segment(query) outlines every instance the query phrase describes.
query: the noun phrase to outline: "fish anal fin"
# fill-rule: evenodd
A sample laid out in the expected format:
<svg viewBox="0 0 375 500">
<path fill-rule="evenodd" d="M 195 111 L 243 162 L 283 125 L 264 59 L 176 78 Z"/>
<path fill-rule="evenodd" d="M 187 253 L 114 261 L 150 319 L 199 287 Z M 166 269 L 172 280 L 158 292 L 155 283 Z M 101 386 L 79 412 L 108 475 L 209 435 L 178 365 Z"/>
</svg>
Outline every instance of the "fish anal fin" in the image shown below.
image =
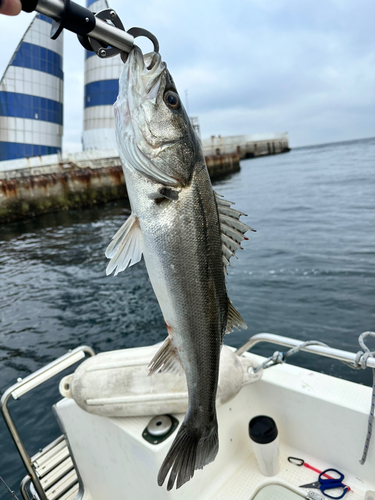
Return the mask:
<svg viewBox="0 0 375 500">
<path fill-rule="evenodd" d="M 235 327 L 238 330 L 243 329 L 247 329 L 247 325 L 240 314 L 233 305 L 231 301 L 228 296 L 227 324 L 226 327 L 226 334 L 232 332 Z"/>
<path fill-rule="evenodd" d="M 169 335 L 165 340 L 160 348 L 152 359 L 148 366 L 149 372 L 149 376 L 157 372 L 172 373 L 182 375 L 184 371 L 178 354 L 177 349 L 173 344 Z"/>
<path fill-rule="evenodd" d="M 114 271 L 115 276 L 129 267 L 135 264 L 141 260 L 143 251 L 143 244 L 142 233 L 139 224 L 138 218 L 132 214 L 114 236 L 112 241 L 106 250 L 105 254 L 107 258 L 111 259 L 106 270 L 106 274 L 109 275 Z"/>
</svg>

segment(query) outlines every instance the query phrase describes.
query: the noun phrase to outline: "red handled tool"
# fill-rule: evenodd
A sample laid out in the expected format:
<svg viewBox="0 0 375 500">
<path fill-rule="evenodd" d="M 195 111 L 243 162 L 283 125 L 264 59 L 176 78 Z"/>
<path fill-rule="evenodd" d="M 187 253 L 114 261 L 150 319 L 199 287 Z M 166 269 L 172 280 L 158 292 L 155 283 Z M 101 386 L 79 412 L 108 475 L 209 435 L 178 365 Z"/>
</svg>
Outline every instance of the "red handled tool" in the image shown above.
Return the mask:
<svg viewBox="0 0 375 500">
<path fill-rule="evenodd" d="M 293 464 L 297 466 L 303 466 L 310 469 L 319 474 L 323 474 L 321 475 L 324 476 L 328 479 L 336 479 L 326 473 L 323 473 L 318 469 L 307 463 L 302 459 L 294 457 L 288 457 L 288 461 Z M 346 487 L 347 491 L 352 491 L 350 487 L 346 485 L 343 485 Z"/>
</svg>

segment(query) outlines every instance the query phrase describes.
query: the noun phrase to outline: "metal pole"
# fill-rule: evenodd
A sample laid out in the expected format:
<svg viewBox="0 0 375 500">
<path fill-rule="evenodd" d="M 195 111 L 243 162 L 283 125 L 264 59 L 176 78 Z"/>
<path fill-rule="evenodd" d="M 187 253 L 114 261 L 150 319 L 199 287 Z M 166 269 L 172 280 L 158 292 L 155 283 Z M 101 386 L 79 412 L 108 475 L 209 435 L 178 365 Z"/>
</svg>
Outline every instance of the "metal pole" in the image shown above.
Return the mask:
<svg viewBox="0 0 375 500">
<path fill-rule="evenodd" d="M 27 471 L 31 478 L 37 492 L 41 500 L 48 500 L 40 483 L 38 476 L 33 468 L 29 454 L 28 454 L 20 436 L 7 407 L 8 402 L 11 396 L 17 399 L 17 390 L 21 395 L 36 387 L 45 381 L 49 371 L 51 373 L 51 377 L 69 366 L 69 357 L 72 365 L 77 359 L 76 353 L 83 352 L 92 356 L 96 355 L 90 346 L 81 346 L 64 355 L 7 389 L 2 396 L 0 403 L 2 413 L 5 421 Z"/>
<path fill-rule="evenodd" d="M 250 338 L 245 344 L 235 352 L 239 356 L 250 349 L 255 345 L 261 342 L 265 342 L 280 345 L 291 348 L 297 347 L 304 342 L 297 340 L 291 338 L 268 333 L 259 333 Z M 321 346 L 307 346 L 300 349 L 303 351 L 349 363 L 355 366 L 356 354 L 334 348 Z M 375 368 L 375 358 L 369 357 L 365 365 L 370 368 Z"/>
<path fill-rule="evenodd" d="M 130 34 L 106 22 L 106 21 L 95 16 L 95 27 L 90 31 L 85 30 L 85 35 L 106 43 L 111 46 L 116 48 L 123 52 L 129 53 L 132 49 L 134 45 L 134 37 Z M 65 5 L 64 0 L 39 0 L 35 8 L 36 11 L 59 22 L 64 13 Z M 88 15 L 87 22 L 92 15 L 91 11 L 82 7 L 79 8 L 80 15 L 84 16 L 86 10 Z M 74 2 L 70 2 L 71 8 L 76 5 Z"/>
</svg>

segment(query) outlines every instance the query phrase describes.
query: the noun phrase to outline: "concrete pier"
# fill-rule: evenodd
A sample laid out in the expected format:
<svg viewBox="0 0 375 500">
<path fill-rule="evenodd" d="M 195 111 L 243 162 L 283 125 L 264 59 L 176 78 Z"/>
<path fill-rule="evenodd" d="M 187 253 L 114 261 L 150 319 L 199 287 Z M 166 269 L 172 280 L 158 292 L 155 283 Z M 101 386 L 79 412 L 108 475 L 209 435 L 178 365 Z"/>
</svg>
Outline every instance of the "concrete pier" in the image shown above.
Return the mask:
<svg viewBox="0 0 375 500">
<path fill-rule="evenodd" d="M 288 133 L 281 133 L 279 134 L 260 134 L 229 136 L 212 136 L 211 138 L 202 140 L 202 146 L 205 155 L 222 154 L 237 154 L 242 159 L 253 158 L 261 156 L 283 153 L 290 151 Z"/>
<path fill-rule="evenodd" d="M 109 201 L 127 197 L 125 182 L 119 157 L 116 150 L 100 151 L 93 150 L 71 155 L 54 155 L 0 162 L 0 223 L 8 222 L 32 217 L 45 213 L 104 203 Z M 216 179 L 240 170 L 238 154 L 231 154 L 206 156 L 206 161 L 211 179 Z"/>
</svg>

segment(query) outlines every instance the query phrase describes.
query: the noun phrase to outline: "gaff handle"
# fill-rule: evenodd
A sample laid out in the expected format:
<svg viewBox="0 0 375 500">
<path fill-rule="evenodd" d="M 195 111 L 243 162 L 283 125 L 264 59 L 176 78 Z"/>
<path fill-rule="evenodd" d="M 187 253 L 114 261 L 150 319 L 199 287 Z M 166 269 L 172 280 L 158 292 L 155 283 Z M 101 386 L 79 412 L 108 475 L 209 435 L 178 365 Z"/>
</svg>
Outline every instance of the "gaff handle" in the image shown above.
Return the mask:
<svg viewBox="0 0 375 500">
<path fill-rule="evenodd" d="M 69 0 L 21 0 L 22 8 L 25 12 L 31 12 L 35 10 L 51 18 L 53 22 L 51 33 L 51 38 L 56 39 L 60 34 L 64 28 L 80 36 L 84 36 L 93 31 L 96 25 L 95 15 L 88 9 L 76 3 Z"/>
<path fill-rule="evenodd" d="M 154 46 L 154 51 L 159 52 L 159 45 L 155 36 L 147 30 L 140 28 L 132 28 L 126 32 L 121 21 L 116 12 L 112 9 L 105 9 L 95 14 L 88 9 L 70 0 L 21 0 L 22 6 L 22 10 L 29 13 L 35 11 L 52 19 L 51 39 L 56 39 L 64 28 L 78 35 L 80 43 L 88 50 L 93 50 L 100 58 L 112 57 L 120 53 L 124 62 L 128 54 L 133 49 L 134 43 L 134 39 L 139 36 L 144 36 L 150 39 Z"/>
<path fill-rule="evenodd" d="M 85 48 L 89 50 L 95 50 L 90 45 L 89 39 L 98 41 L 99 45 L 99 49 L 94 51 L 101 57 L 105 57 L 109 51 L 101 48 L 109 46 L 113 48 L 112 55 L 120 53 L 129 53 L 132 49 L 134 45 L 134 36 L 127 32 L 125 30 L 115 11 L 111 9 L 107 9 L 101 12 L 109 12 L 109 19 L 112 23 L 105 22 L 107 18 L 102 19 L 101 13 L 95 14 L 88 9 L 70 0 L 21 0 L 22 6 L 22 10 L 29 13 L 35 11 L 52 19 L 51 39 L 56 39 L 64 28 L 78 35 L 80 41 Z"/>
<path fill-rule="evenodd" d="M 22 8 L 23 11 L 30 13 L 37 9 L 36 8 L 36 7 L 38 3 L 38 0 L 21 0 Z"/>
</svg>

